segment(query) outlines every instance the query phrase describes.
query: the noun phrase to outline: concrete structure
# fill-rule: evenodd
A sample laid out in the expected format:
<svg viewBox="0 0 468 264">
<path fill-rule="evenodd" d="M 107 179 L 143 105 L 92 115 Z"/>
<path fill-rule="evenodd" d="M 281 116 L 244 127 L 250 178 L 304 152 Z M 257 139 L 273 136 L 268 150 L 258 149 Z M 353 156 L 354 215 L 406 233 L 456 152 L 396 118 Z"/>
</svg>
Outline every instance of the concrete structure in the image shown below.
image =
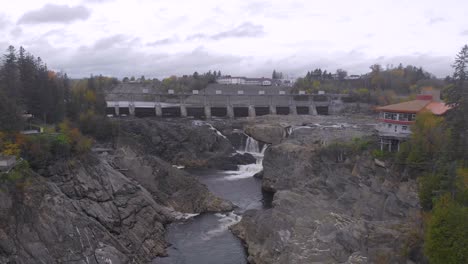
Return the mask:
<svg viewBox="0 0 468 264">
<path fill-rule="evenodd" d="M 273 85 L 274 81 L 272 79 L 266 78 L 257 78 L 237 77 L 222 77 L 218 79 L 215 81 L 219 84 L 228 85 L 243 85 L 262 86 L 269 86 Z"/>
<path fill-rule="evenodd" d="M 10 156 L 0 155 L 0 171 L 4 172 L 9 170 L 15 166 L 17 161 L 16 162 L 16 157 L 12 156 Z"/>
<path fill-rule="evenodd" d="M 435 115 L 443 115 L 450 108 L 442 102 L 440 102 L 431 95 L 419 95 L 416 100 L 384 106 L 376 108 L 379 113 L 379 123 L 376 127 L 379 134 L 381 150 L 387 149 L 390 151 L 395 150 L 399 150 L 401 142 L 407 140 L 411 134 L 410 126 L 415 122 L 417 114 L 424 111 L 428 111 Z"/>
<path fill-rule="evenodd" d="M 191 116 L 199 118 L 224 117 L 251 117 L 272 114 L 284 115 L 288 114 L 309 115 L 336 113 L 342 98 L 348 95 L 332 94 L 324 94 L 320 95 L 303 93 L 293 93 L 291 87 L 274 85 L 270 86 L 260 86 L 241 84 L 233 85 L 211 84 L 203 90 L 171 94 L 167 91 L 162 91 L 149 87 L 147 92 L 143 92 L 142 87 L 123 85 L 117 86 L 113 91 L 106 93 L 107 109 L 107 114 L 116 116 L 131 115 L 142 117 L 148 116 L 165 117 L 179 117 Z"/>
<path fill-rule="evenodd" d="M 267 114 L 296 115 L 306 115 L 329 114 L 328 108 L 335 99 L 341 95 L 325 95 L 293 94 L 240 94 L 234 93 L 229 95 L 223 94 L 204 94 L 194 95 L 193 93 L 172 95 L 166 94 L 153 94 L 149 98 L 147 93 L 143 98 L 138 94 L 107 94 L 107 114 L 116 116 L 123 115 L 129 115 L 143 117 L 147 116 L 166 117 L 185 117 L 189 116 L 209 118 L 213 117 L 254 117 Z"/>
</svg>

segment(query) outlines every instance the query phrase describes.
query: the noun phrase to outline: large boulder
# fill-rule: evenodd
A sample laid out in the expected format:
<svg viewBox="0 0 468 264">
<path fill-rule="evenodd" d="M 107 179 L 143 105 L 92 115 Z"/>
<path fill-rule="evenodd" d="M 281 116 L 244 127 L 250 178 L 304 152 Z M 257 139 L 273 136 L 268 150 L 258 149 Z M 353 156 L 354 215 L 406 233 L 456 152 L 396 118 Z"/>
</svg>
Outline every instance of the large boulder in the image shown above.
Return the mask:
<svg viewBox="0 0 468 264">
<path fill-rule="evenodd" d="M 278 124 L 253 124 L 245 126 L 245 133 L 258 141 L 269 144 L 276 144 L 280 143 L 283 139 L 287 137 L 287 128 L 284 127 Z"/>
</svg>

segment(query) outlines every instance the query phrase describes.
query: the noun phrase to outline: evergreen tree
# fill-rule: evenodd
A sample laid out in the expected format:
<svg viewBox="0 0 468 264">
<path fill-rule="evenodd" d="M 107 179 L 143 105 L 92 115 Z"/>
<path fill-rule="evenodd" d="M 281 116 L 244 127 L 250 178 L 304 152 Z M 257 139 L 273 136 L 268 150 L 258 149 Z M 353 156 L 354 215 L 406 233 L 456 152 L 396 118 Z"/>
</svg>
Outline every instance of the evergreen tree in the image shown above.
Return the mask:
<svg viewBox="0 0 468 264">
<path fill-rule="evenodd" d="M 446 101 L 452 108 L 448 113 L 447 118 L 452 128 L 453 144 L 453 150 L 455 151 L 456 159 L 462 159 L 465 166 L 468 166 L 468 73 L 467 69 L 468 65 L 468 45 L 465 45 L 457 55 L 453 65 L 454 71 L 451 85 L 446 90 Z"/>
</svg>

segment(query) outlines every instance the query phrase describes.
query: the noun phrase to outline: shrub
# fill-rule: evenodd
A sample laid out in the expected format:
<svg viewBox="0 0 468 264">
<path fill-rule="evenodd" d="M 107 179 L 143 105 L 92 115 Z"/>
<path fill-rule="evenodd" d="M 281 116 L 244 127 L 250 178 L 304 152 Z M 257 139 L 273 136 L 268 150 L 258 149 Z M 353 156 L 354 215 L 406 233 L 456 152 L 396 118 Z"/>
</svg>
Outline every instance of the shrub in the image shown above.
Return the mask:
<svg viewBox="0 0 468 264">
<path fill-rule="evenodd" d="M 468 208 L 456 203 L 449 195 L 445 195 L 438 200 L 434 207 L 432 216 L 428 222 L 428 225 L 426 230 L 425 253 L 431 263 L 438 264 L 452 264 L 465 263 L 468 258 Z"/>
<path fill-rule="evenodd" d="M 423 208 L 423 209 L 428 210 L 432 209 L 433 205 L 433 200 L 435 196 L 435 192 L 439 190 L 443 178 L 439 175 L 431 174 L 427 175 L 426 175 L 418 177 L 418 186 L 419 184 L 418 194 L 420 201 L 420 203 Z"/>
</svg>

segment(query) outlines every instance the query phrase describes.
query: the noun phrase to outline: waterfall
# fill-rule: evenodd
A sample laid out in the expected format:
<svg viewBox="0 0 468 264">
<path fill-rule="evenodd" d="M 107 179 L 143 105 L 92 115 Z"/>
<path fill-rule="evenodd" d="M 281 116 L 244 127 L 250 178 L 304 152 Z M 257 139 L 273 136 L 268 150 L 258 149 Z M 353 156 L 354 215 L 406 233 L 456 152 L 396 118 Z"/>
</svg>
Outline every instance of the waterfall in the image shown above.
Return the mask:
<svg viewBox="0 0 468 264">
<path fill-rule="evenodd" d="M 263 164 L 262 166 L 263 157 L 265 152 L 269 145 L 265 143 L 260 151 L 260 143 L 250 136 L 246 135 L 247 139 L 243 151 L 238 151 L 239 154 L 248 153 L 252 155 L 256 158 L 256 163 L 244 165 L 239 165 L 237 171 L 232 171 L 226 172 L 229 174 L 223 179 L 228 180 L 236 180 L 248 178 L 252 177 L 263 170 Z"/>
<path fill-rule="evenodd" d="M 260 155 L 264 155 L 265 152 L 268 147 L 268 145 L 266 144 L 264 144 L 262 149 L 260 153 L 262 154 Z"/>
<path fill-rule="evenodd" d="M 244 150 L 245 152 L 254 153 L 260 153 L 259 146 L 259 142 L 252 138 L 253 137 L 248 136 Z"/>
</svg>

